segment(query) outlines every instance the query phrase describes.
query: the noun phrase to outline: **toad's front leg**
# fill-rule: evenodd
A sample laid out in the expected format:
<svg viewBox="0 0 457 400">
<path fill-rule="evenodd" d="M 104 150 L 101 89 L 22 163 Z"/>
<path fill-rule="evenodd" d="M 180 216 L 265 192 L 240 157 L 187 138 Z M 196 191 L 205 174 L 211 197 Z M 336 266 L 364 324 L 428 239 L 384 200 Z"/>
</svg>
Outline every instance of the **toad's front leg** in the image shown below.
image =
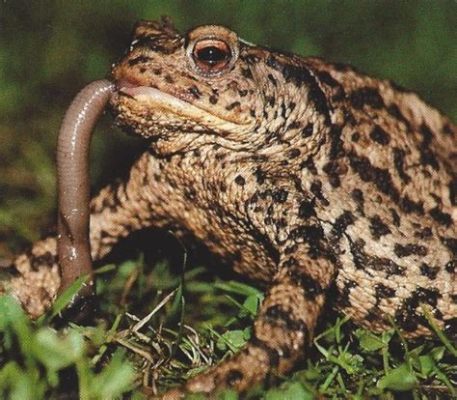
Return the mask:
<svg viewBox="0 0 457 400">
<path fill-rule="evenodd" d="M 282 257 L 276 274 L 262 304 L 254 325 L 253 337 L 243 349 L 232 358 L 187 382 L 182 389 L 170 390 L 162 399 L 175 399 L 183 397 L 187 393 L 202 392 L 208 394 L 210 398 L 219 390 L 226 388 L 232 388 L 239 392 L 243 392 L 257 383 L 264 381 L 268 376 L 286 373 L 293 367 L 297 360 L 303 357 L 305 348 L 311 341 L 316 324 L 326 298 L 326 292 L 334 278 L 334 266 L 328 255 L 323 251 L 316 257 L 317 249 L 311 249 L 308 243 L 294 244 L 296 251 Z M 324 242 L 316 245 L 324 250 Z"/>
<path fill-rule="evenodd" d="M 106 255 L 118 241 L 133 231 L 147 227 L 160 227 L 167 224 L 167 216 L 171 213 L 167 208 L 169 204 L 170 191 L 175 190 L 168 185 L 167 170 L 159 162 L 147 152 L 139 158 L 130 171 L 127 181 L 119 181 L 104 188 L 91 202 L 90 238 L 92 258 L 96 261 Z M 29 251 L 17 257 L 13 262 L 12 266 L 5 271 L 9 273 L 7 278 L 0 281 L 0 294 L 9 293 L 16 297 L 30 316 L 37 317 L 44 313 L 53 303 L 60 285 L 60 276 L 57 261 L 56 236 L 36 242 Z"/>
</svg>

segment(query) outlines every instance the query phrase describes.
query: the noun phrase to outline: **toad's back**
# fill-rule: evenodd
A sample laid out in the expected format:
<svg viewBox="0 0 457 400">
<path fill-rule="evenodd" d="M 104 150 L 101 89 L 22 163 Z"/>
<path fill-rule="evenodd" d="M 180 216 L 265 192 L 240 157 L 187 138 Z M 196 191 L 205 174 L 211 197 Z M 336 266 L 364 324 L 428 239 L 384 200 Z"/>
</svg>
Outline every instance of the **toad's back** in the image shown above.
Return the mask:
<svg viewBox="0 0 457 400">
<path fill-rule="evenodd" d="M 394 315 L 399 325 L 406 331 L 416 335 L 423 332 L 424 317 L 415 312 L 421 303 L 430 305 L 438 319 L 445 315 L 450 330 L 455 329 L 456 301 L 457 291 L 455 273 L 457 258 L 457 144 L 456 130 L 449 120 L 419 99 L 417 95 L 396 86 L 390 82 L 376 80 L 355 72 L 349 68 L 326 64 L 319 60 L 306 60 L 322 85 L 330 104 L 332 123 L 329 146 L 323 159 L 319 158 L 316 176 L 323 184 L 322 194 L 328 203 L 321 219 L 333 221 L 326 226 L 333 243 L 339 242 L 339 256 L 342 264 L 337 279 L 340 297 L 337 305 L 364 325 L 374 329 L 386 328 L 380 321 L 382 315 Z"/>
</svg>

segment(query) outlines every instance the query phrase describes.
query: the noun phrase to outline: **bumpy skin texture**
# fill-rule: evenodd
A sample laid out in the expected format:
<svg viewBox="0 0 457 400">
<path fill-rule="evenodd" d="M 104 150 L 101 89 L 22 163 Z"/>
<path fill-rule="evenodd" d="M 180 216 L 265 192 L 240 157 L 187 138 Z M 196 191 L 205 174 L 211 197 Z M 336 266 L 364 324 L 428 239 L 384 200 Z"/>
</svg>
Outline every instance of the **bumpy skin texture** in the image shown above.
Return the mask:
<svg viewBox="0 0 457 400">
<path fill-rule="evenodd" d="M 268 288 L 255 324 L 253 339 L 238 355 L 188 382 L 182 390 L 209 392 L 228 385 L 242 391 L 272 372 L 285 373 L 304 355 L 329 291 L 338 293 L 332 304 L 360 325 L 378 332 L 391 326 L 392 317 L 410 338 L 430 334 L 422 309 L 425 304 L 441 328 L 456 332 L 457 298 L 457 128 L 446 118 L 415 95 L 387 81 L 373 79 L 346 66 L 269 50 L 240 41 L 233 32 L 221 27 L 200 27 L 182 36 L 167 22 L 140 22 L 137 27 L 131 47 L 125 57 L 113 67 L 112 76 L 120 89 L 111 101 L 117 124 L 151 140 L 151 147 L 132 167 L 129 178 L 103 189 L 91 204 L 91 232 L 92 254 L 95 261 L 107 254 L 118 240 L 143 227 L 163 227 L 184 235 L 190 232 L 243 275 Z M 8 286 L 32 316 L 38 316 L 50 305 L 60 282 L 55 261 L 55 238 L 49 238 L 15 260 L 15 274 Z M 227 64 L 213 74 L 195 64 L 195 45 L 209 38 L 225 42 L 232 51 Z M 166 398 L 180 397 L 181 391 L 167 393 Z"/>
</svg>

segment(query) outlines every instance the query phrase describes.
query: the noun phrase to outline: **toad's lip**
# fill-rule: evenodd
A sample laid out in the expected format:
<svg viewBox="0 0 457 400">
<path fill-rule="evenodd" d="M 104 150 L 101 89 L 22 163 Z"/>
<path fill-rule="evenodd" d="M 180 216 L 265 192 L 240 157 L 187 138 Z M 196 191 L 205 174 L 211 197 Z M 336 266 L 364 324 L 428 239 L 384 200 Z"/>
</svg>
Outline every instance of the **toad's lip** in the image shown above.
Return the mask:
<svg viewBox="0 0 457 400">
<path fill-rule="evenodd" d="M 117 83 L 118 91 L 121 95 L 123 94 L 151 107 L 151 110 L 158 111 L 162 110 L 175 115 L 186 120 L 191 120 L 196 123 L 212 128 L 230 132 L 239 130 L 241 126 L 250 124 L 249 122 L 240 120 L 237 115 L 218 115 L 178 97 L 155 88 L 147 86 L 138 86 L 126 81 L 121 81 Z"/>
</svg>

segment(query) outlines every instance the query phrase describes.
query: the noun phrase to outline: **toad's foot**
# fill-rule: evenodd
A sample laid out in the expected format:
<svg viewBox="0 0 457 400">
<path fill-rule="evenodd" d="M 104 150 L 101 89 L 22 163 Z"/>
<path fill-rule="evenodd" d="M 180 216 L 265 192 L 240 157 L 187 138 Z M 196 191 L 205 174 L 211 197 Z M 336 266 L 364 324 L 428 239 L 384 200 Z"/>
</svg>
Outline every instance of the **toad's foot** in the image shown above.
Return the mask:
<svg viewBox="0 0 457 400">
<path fill-rule="evenodd" d="M 289 371 L 297 360 L 304 356 L 304 348 L 309 342 L 316 323 L 317 317 L 324 303 L 324 293 L 310 296 L 300 282 L 291 278 L 290 270 L 283 269 L 278 272 L 273 284 L 267 293 L 254 326 L 254 335 L 245 348 L 232 358 L 223 362 L 210 370 L 189 380 L 182 388 L 169 391 L 163 395 L 162 399 L 179 399 L 190 393 L 203 393 L 212 399 L 218 391 L 230 388 L 240 392 L 244 392 L 255 385 L 264 381 L 270 376 L 280 375 Z"/>
</svg>

